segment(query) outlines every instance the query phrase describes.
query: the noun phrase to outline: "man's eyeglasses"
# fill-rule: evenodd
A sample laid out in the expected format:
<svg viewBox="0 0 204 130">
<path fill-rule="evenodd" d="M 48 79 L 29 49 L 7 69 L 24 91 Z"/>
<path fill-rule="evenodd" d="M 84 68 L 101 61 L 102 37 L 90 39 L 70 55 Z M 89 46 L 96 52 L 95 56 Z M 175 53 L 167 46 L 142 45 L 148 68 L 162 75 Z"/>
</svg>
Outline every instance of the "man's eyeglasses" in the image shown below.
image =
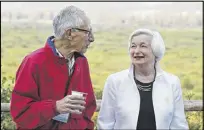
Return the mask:
<svg viewBox="0 0 204 130">
<path fill-rule="evenodd" d="M 85 32 L 85 33 L 87 36 L 90 42 L 93 42 L 94 40 L 94 38 L 92 34 L 92 29 L 88 30 L 77 28 L 72 28 L 70 29 L 76 32 L 79 31 Z M 69 32 L 70 34 L 68 35 L 71 35 L 71 32 Z"/>
<path fill-rule="evenodd" d="M 84 32 L 89 36 L 91 33 L 91 31 L 83 29 L 77 28 L 72 28 L 73 31 L 80 31 Z"/>
</svg>

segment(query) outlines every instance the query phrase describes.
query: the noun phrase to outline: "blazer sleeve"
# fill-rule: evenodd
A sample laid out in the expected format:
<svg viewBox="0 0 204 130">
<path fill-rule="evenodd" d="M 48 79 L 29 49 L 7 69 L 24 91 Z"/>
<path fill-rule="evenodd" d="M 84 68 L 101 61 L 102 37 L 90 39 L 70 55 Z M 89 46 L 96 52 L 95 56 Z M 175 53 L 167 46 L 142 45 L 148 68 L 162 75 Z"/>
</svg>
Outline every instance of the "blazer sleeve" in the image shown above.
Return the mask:
<svg viewBox="0 0 204 130">
<path fill-rule="evenodd" d="M 180 129 L 184 130 L 185 129 L 189 129 L 185 114 L 184 107 L 184 105 L 182 95 L 182 91 L 180 81 L 178 77 L 177 76 L 176 82 L 174 87 L 175 87 L 173 91 L 174 97 L 174 110 L 173 117 L 172 121 L 170 125 L 170 129 Z"/>
<path fill-rule="evenodd" d="M 109 76 L 106 81 L 103 92 L 103 94 L 102 98 L 100 111 L 98 117 L 97 128 L 100 130 L 104 129 L 107 130 L 114 129 L 115 119 L 115 112 L 114 108 L 115 109 L 116 96 L 115 92 L 116 93 L 115 87 L 113 83 L 113 80 L 111 76 Z"/>
<path fill-rule="evenodd" d="M 53 117 L 57 114 L 56 109 L 56 101 L 52 100 L 40 100 L 39 93 L 38 95 L 39 85 L 38 79 L 39 77 L 38 68 L 31 58 L 25 57 L 17 71 L 16 75 L 16 79 L 13 91 L 12 90 L 10 112 L 13 119 L 17 126 L 18 127 L 25 129 L 34 129 L 41 126 L 45 124 Z"/>
</svg>

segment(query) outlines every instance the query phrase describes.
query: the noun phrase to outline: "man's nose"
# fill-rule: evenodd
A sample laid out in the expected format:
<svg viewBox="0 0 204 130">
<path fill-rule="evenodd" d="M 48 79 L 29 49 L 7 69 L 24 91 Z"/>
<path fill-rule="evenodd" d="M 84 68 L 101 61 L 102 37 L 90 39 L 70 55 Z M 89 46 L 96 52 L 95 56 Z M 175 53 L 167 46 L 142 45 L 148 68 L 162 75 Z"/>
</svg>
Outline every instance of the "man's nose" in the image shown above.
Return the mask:
<svg viewBox="0 0 204 130">
<path fill-rule="evenodd" d="M 92 30 L 89 35 L 89 42 L 94 42 L 95 39 L 94 38 Z"/>
</svg>

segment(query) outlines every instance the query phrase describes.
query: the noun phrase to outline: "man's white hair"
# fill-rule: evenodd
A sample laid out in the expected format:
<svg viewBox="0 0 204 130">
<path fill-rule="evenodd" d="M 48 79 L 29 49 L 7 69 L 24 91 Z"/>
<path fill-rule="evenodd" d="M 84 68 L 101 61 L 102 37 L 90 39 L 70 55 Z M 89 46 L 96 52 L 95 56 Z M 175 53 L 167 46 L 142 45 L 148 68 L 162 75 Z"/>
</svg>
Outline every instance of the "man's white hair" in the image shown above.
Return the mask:
<svg viewBox="0 0 204 130">
<path fill-rule="evenodd" d="M 138 29 L 136 30 L 130 35 L 129 40 L 128 51 L 129 51 L 131 44 L 132 38 L 135 36 L 137 36 L 141 34 L 144 34 L 152 36 L 151 46 L 154 56 L 156 57 L 156 61 L 162 60 L 161 59 L 164 55 L 165 51 L 165 47 L 163 39 L 159 32 L 150 30 L 151 29 Z"/>
<path fill-rule="evenodd" d="M 85 12 L 78 8 L 74 6 L 68 6 L 64 8 L 54 17 L 53 21 L 53 25 L 54 35 L 56 38 L 62 38 L 62 37 L 65 32 L 65 30 L 73 28 L 78 28 L 82 26 L 87 25 L 89 26 L 90 25 L 90 21 L 88 17 L 86 16 Z"/>
</svg>

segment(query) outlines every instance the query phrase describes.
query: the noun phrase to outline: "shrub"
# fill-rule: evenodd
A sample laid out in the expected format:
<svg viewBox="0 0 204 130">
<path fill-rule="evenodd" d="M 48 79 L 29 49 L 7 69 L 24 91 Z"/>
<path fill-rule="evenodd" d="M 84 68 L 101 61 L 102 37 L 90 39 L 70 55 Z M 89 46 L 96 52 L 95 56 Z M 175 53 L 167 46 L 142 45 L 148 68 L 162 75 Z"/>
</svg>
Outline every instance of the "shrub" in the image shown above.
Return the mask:
<svg viewBox="0 0 204 130">
<path fill-rule="evenodd" d="M 9 103 L 10 102 L 11 92 L 11 83 L 15 82 L 14 81 L 14 78 L 10 77 L 9 78 L 3 77 L 1 81 L 1 87 L 2 85 L 1 92 L 1 102 L 5 103 Z M 13 130 L 15 129 L 15 125 L 14 122 L 13 122 L 9 112 L 1 112 L 1 129 L 4 130 L 13 129 Z"/>
</svg>

